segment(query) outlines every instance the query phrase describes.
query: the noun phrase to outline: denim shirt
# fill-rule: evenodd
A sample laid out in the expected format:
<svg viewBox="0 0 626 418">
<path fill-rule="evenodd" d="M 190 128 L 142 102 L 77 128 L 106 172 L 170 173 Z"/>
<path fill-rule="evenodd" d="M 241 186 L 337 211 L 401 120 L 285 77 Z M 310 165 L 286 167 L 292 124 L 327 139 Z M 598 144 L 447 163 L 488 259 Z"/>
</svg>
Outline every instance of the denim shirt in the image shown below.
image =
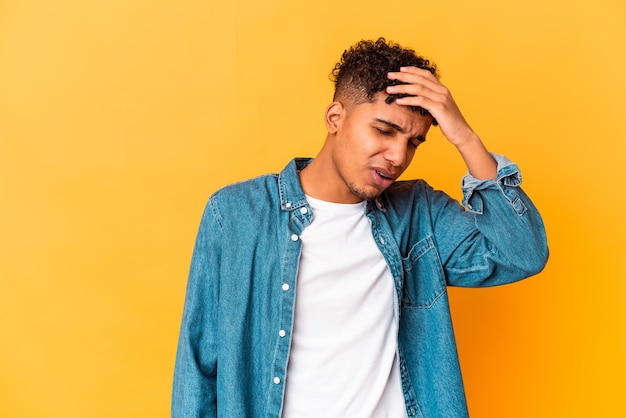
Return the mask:
<svg viewBox="0 0 626 418">
<path fill-rule="evenodd" d="M 192 259 L 175 367 L 172 406 L 172 417 L 281 417 L 294 317 L 297 273 L 302 246 L 300 234 L 311 223 L 314 216 L 299 182 L 298 174 L 311 160 L 295 158 L 279 175 L 267 175 L 225 187 L 211 196 L 203 214 Z M 425 181 L 397 181 L 366 206 L 366 216 L 371 220 L 373 236 L 391 271 L 397 295 L 395 308 L 399 322 L 398 349 L 402 388 L 408 417 L 464 417 L 468 414 L 450 313 L 446 286 L 482 287 L 510 283 L 538 273 L 546 264 L 548 253 L 544 227 L 538 211 L 520 187 L 521 175 L 516 165 L 501 156 L 494 155 L 498 163 L 497 180 L 479 181 L 468 174 L 463 178 L 464 207 L 443 192 L 433 190 Z"/>
</svg>

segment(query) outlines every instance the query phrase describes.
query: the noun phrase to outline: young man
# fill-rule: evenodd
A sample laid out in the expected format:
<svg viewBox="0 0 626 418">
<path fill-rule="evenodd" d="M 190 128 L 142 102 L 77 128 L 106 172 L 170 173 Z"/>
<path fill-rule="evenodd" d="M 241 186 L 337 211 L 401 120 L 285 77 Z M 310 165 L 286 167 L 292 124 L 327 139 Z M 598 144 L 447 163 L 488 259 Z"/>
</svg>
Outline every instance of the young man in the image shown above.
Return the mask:
<svg viewBox="0 0 626 418">
<path fill-rule="evenodd" d="M 450 316 L 446 286 L 492 286 L 516 281 L 542 271 L 548 255 L 545 233 L 539 213 L 521 188 L 518 167 L 505 158 L 488 152 L 462 116 L 448 90 L 438 80 L 435 67 L 414 52 L 383 40 L 362 41 L 345 52 L 333 71 L 336 87 L 334 100 L 325 111 L 327 138 L 316 159 L 294 159 L 280 174 L 264 176 L 221 189 L 210 198 L 201 222 L 191 266 L 175 370 L 172 415 L 176 417 L 464 417 L 468 415 Z M 463 183 L 465 208 L 423 181 L 397 181 L 433 124 L 437 124 L 448 141 L 456 147 L 469 169 Z"/>
</svg>

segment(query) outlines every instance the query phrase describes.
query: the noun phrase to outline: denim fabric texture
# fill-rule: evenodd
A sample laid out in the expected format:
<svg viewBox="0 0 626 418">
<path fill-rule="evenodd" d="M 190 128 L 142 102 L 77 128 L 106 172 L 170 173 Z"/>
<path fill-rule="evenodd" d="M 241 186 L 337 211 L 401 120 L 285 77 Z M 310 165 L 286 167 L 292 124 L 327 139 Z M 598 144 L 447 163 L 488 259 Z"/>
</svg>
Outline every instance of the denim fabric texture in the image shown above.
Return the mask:
<svg viewBox="0 0 626 418">
<path fill-rule="evenodd" d="M 281 417 L 296 298 L 296 281 L 302 244 L 299 236 L 312 221 L 314 214 L 307 202 L 297 175 L 311 160 L 295 158 L 280 174 L 263 176 L 225 187 L 211 196 L 203 214 L 192 259 L 175 367 L 171 415 L 176 418 L 207 417 Z M 464 207 L 444 193 L 433 189 L 423 180 L 397 181 L 366 207 L 366 214 L 371 221 L 374 238 L 394 277 L 399 325 L 398 347 L 402 384 L 408 417 L 467 417 L 468 413 L 449 308 L 447 286 L 482 287 L 512 283 L 542 271 L 548 257 L 545 229 L 538 211 L 520 187 L 521 175 L 516 165 L 502 156 L 494 155 L 498 163 L 498 180 L 479 181 L 468 174 L 463 179 Z"/>
</svg>

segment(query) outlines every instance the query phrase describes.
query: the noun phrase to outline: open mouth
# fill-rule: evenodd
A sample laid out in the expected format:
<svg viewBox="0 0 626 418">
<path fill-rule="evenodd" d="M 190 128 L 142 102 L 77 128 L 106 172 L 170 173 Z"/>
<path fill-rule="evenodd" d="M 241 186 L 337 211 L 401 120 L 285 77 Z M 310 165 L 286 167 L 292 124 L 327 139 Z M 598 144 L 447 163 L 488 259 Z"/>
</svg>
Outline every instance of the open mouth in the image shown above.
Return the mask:
<svg viewBox="0 0 626 418">
<path fill-rule="evenodd" d="M 378 170 L 374 169 L 371 172 L 374 182 L 381 188 L 387 188 L 393 183 L 394 179 L 393 175 L 386 174 Z"/>
</svg>

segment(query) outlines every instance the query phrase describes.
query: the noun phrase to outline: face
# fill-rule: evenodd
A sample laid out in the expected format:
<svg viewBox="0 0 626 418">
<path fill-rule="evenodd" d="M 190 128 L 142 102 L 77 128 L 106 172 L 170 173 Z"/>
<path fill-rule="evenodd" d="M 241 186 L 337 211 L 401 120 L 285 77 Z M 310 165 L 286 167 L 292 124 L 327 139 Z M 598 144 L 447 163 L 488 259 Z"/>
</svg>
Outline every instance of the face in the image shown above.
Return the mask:
<svg viewBox="0 0 626 418">
<path fill-rule="evenodd" d="M 335 201 L 346 203 L 354 203 L 364 200 L 371 200 L 378 196 L 402 174 L 410 163 L 418 146 L 424 141 L 432 122 L 431 117 L 412 110 L 408 107 L 392 103 L 385 103 L 386 94 L 378 93 L 373 103 L 354 104 L 345 106 L 339 103 L 332 103 L 327 110 L 327 125 L 332 143 L 332 175 L 329 179 L 336 192 Z"/>
</svg>

